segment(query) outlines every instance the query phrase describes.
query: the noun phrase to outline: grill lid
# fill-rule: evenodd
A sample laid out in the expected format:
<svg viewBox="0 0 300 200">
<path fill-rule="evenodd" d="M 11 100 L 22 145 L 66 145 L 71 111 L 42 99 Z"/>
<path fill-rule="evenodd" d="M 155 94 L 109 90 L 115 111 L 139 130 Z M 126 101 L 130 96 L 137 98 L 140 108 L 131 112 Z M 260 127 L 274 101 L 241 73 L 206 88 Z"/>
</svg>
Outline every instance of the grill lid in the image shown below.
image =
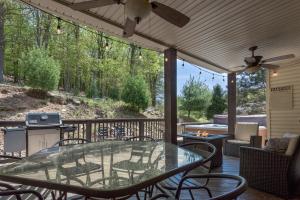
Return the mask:
<svg viewBox="0 0 300 200">
<path fill-rule="evenodd" d="M 26 126 L 32 126 L 36 127 L 43 126 L 60 126 L 62 123 L 61 119 L 60 114 L 56 112 L 50 113 L 44 113 L 46 112 L 41 113 L 35 112 L 37 113 L 28 113 L 26 116 Z"/>
</svg>

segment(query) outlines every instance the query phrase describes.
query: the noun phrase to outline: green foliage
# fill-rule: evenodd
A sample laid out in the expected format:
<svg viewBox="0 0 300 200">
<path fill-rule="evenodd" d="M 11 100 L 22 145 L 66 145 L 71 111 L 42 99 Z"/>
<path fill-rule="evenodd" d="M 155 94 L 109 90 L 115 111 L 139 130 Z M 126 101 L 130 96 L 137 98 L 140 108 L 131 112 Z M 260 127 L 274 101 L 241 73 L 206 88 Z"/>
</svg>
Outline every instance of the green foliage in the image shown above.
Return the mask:
<svg viewBox="0 0 300 200">
<path fill-rule="evenodd" d="M 191 114 L 191 112 L 196 112 L 200 116 L 201 116 L 206 112 L 209 102 L 211 98 L 211 94 L 207 86 L 203 83 L 191 76 L 189 80 L 184 84 L 182 93 L 183 95 L 180 99 L 180 104 L 179 109 L 187 112 L 188 116 L 189 118 Z"/>
<path fill-rule="evenodd" d="M 25 70 L 24 73 L 26 78 L 25 81 L 26 84 L 34 88 L 39 89 L 46 91 L 56 90 L 59 82 L 60 72 L 60 66 L 57 61 L 56 61 L 52 58 L 48 56 L 48 52 L 46 50 L 42 49 L 35 48 L 22 56 L 22 61 L 21 59 L 20 66 Z"/>
<path fill-rule="evenodd" d="M 146 109 L 149 103 L 149 94 L 148 89 L 146 83 L 143 78 L 139 77 L 129 77 L 126 82 L 123 89 L 122 96 L 122 100 L 127 103 L 130 104 L 131 108 L 137 111 L 141 109 Z"/>
<path fill-rule="evenodd" d="M 215 87 L 214 85 L 213 91 L 211 103 L 207 109 L 206 117 L 209 119 L 214 118 L 212 117 L 216 114 L 222 114 L 226 108 L 227 106 L 225 102 L 226 102 L 225 98 L 224 97 L 224 93 L 220 85 L 218 83 Z"/>
<path fill-rule="evenodd" d="M 265 71 L 266 70 L 262 69 L 254 73 L 250 73 L 244 72 L 238 75 L 237 80 L 237 86 L 238 90 L 237 93 L 237 97 L 238 113 L 241 114 L 260 114 L 265 113 L 266 101 L 266 86 Z"/>
<path fill-rule="evenodd" d="M 45 49 L 48 55 L 60 64 L 59 89 L 78 95 L 83 95 L 90 98 L 108 98 L 118 100 L 121 98 L 122 90 L 128 76 L 140 76 L 146 81 L 146 87 L 150 92 L 151 104 L 155 105 L 158 98 L 163 92 L 162 78 L 163 76 L 163 55 L 156 52 L 144 49 L 140 49 L 137 45 L 132 44 L 128 45 L 123 42 L 117 42 L 119 39 L 111 37 L 101 32 L 97 32 L 88 28 L 81 28 L 77 24 L 61 21 L 62 34 L 57 34 L 57 18 L 47 14 L 39 10 L 18 1 L 6 0 L 8 8 L 5 17 L 5 64 L 4 69 L 5 75 L 13 78 L 15 83 L 24 83 L 28 84 L 27 77 L 24 70 L 22 53 L 27 52 L 34 48 Z M 142 59 L 139 57 L 141 52 Z M 108 49 L 105 45 L 108 44 Z"/>
</svg>

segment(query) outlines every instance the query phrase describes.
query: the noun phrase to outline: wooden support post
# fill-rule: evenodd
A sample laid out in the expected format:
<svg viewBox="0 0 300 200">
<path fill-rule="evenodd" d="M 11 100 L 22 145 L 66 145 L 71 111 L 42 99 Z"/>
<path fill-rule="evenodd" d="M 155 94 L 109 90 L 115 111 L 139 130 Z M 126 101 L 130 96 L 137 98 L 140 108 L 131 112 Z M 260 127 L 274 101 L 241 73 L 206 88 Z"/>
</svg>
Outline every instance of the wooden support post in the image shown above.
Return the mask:
<svg viewBox="0 0 300 200">
<path fill-rule="evenodd" d="M 174 144 L 177 144 L 177 50 L 173 48 L 171 48 L 164 51 L 164 73 L 165 95 L 165 101 L 164 99 L 165 107 L 165 141 L 170 142 Z"/>
<path fill-rule="evenodd" d="M 91 140 L 92 138 L 92 124 L 89 120 L 86 124 L 86 139 L 90 141 L 93 141 Z"/>
<path fill-rule="evenodd" d="M 138 124 L 139 122 L 139 136 L 142 137 L 145 135 L 144 130 L 145 132 L 144 123 L 147 123 L 143 120 L 139 120 Z"/>
<path fill-rule="evenodd" d="M 228 132 L 229 134 L 233 134 L 235 133 L 236 115 L 236 105 L 237 107 L 236 100 L 236 73 L 231 73 L 229 74 L 228 75 Z"/>
</svg>

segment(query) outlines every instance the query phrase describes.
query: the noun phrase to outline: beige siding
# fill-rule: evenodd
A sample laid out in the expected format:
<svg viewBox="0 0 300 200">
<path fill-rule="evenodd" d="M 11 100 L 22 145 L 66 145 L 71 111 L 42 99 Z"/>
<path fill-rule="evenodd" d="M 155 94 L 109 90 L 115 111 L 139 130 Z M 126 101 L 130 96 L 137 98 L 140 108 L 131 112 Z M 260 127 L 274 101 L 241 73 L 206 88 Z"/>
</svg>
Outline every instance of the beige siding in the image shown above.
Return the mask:
<svg viewBox="0 0 300 200">
<path fill-rule="evenodd" d="M 293 109 L 291 110 L 282 111 L 270 110 L 268 114 L 269 125 L 270 129 L 269 128 L 269 133 L 271 137 L 279 137 L 283 134 L 287 132 L 300 134 L 300 60 L 296 60 L 286 64 L 282 64 L 278 72 L 278 76 L 274 77 L 272 76 L 272 72 L 269 73 L 268 81 L 268 87 L 275 87 L 291 85 L 293 86 Z M 269 100 L 269 93 L 268 95 L 268 102 Z"/>
</svg>

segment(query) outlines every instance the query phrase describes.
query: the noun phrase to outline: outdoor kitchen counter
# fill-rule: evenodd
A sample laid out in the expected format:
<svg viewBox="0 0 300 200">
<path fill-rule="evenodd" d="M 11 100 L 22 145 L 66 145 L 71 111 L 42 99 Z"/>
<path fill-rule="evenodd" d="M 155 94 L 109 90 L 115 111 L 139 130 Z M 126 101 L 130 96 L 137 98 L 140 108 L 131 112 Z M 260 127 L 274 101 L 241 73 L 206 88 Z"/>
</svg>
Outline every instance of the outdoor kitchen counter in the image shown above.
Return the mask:
<svg viewBox="0 0 300 200">
<path fill-rule="evenodd" d="M 0 167 L 0 180 L 52 189 L 79 194 L 92 197 L 111 198 L 135 194 L 139 190 L 152 185 L 164 179 L 184 171 L 192 169 L 200 165 L 205 159 L 200 155 L 184 149 L 172 144 L 163 142 L 123 141 L 107 141 L 95 143 L 83 144 L 45 149 L 22 160 L 8 166 Z"/>
</svg>

